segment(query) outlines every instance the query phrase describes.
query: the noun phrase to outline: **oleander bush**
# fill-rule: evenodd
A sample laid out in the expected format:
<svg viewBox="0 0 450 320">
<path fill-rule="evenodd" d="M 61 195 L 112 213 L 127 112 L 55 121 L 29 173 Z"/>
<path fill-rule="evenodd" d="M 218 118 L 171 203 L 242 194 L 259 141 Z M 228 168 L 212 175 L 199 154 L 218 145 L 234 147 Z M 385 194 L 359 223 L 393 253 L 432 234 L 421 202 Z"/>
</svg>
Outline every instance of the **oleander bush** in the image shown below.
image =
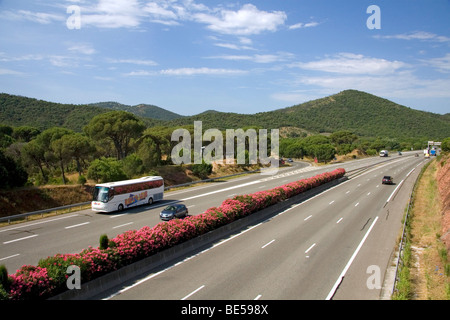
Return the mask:
<svg viewBox="0 0 450 320">
<path fill-rule="evenodd" d="M 82 283 L 92 280 L 100 276 L 152 255 L 158 252 L 198 236 L 294 196 L 320 185 L 342 177 L 345 173 L 345 169 L 337 169 L 331 172 L 323 173 L 310 178 L 289 183 L 269 190 L 243 195 L 238 195 L 224 201 L 220 206 L 210 208 L 198 215 L 162 222 L 152 227 L 145 226 L 138 230 L 131 230 L 118 235 L 112 239 L 102 236 L 102 245 L 97 248 L 90 247 L 77 254 L 60 254 L 40 260 L 37 266 L 26 265 L 22 267 L 14 274 L 8 276 L 7 286 L 2 285 L 0 299 L 20 300 L 45 299 L 60 293 L 67 289 L 66 282 L 68 278 L 66 271 L 71 264 L 80 267 Z"/>
</svg>

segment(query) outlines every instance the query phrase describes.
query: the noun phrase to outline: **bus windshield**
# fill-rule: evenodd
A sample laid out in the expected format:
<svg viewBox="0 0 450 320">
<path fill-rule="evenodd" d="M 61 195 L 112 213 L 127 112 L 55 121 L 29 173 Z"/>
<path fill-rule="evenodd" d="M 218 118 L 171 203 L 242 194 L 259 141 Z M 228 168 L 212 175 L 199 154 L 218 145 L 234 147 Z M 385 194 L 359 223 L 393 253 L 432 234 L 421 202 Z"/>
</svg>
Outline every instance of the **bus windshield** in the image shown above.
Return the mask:
<svg viewBox="0 0 450 320">
<path fill-rule="evenodd" d="M 107 187 L 95 187 L 93 194 L 93 201 L 108 202 L 109 200 L 109 188 Z"/>
</svg>

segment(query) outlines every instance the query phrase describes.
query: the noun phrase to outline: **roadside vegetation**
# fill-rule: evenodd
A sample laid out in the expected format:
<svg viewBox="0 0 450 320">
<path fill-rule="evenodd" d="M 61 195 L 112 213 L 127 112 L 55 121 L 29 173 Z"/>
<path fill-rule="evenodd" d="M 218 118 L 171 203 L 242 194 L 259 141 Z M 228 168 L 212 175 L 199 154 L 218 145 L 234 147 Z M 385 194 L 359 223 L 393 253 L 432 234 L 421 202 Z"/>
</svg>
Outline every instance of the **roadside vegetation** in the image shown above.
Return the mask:
<svg viewBox="0 0 450 320">
<path fill-rule="evenodd" d="M 412 205 L 406 225 L 406 238 L 403 250 L 403 256 L 399 267 L 398 280 L 395 293 L 391 299 L 398 300 L 450 300 L 450 260 L 447 244 L 443 240 L 442 233 L 450 227 L 444 218 L 444 208 L 437 177 L 439 170 L 449 170 L 450 156 L 448 153 L 429 162 L 423 169 L 420 175 L 414 192 Z M 450 190 L 447 185 L 442 188 L 444 196 L 448 197 Z M 440 183 L 449 183 L 445 180 Z"/>
</svg>

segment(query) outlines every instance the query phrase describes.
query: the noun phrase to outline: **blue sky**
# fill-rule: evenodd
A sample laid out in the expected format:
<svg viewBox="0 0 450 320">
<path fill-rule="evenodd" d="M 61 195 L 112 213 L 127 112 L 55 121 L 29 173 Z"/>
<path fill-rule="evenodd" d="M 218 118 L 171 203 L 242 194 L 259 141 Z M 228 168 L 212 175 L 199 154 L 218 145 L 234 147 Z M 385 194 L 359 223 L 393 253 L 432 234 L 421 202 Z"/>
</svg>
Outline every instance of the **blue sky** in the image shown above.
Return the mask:
<svg viewBox="0 0 450 320">
<path fill-rule="evenodd" d="M 254 113 L 282 108 L 334 94 L 347 89 L 355 89 L 371 93 L 415 109 L 444 114 L 450 112 L 450 0 L 281 0 L 235 1 L 203 0 L 58 0 L 0 0 L 0 91 L 54 102 L 78 104 L 111 101 L 132 105 L 143 103 L 155 105 L 183 115 L 194 115 L 210 109 L 227 112 Z M 367 9 L 372 5 L 378 6 L 379 12 Z M 379 28 L 368 28 L 367 20 L 371 26 L 378 22 Z"/>
</svg>

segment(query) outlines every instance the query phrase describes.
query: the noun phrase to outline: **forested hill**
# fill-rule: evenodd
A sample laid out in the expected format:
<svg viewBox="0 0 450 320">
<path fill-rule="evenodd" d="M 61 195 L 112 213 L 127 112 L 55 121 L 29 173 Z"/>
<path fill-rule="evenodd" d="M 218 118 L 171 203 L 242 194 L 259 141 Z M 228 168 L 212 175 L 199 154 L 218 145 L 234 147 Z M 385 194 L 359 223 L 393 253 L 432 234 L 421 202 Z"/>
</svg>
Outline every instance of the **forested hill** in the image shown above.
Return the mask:
<svg viewBox="0 0 450 320">
<path fill-rule="evenodd" d="M 434 139 L 442 139 L 450 136 L 450 119 L 448 115 L 441 115 L 412 109 L 364 92 L 353 90 L 346 90 L 334 95 L 286 108 L 268 112 L 259 113 L 252 115 L 218 112 L 208 112 L 195 116 L 181 118 L 168 122 L 172 125 L 184 125 L 193 124 L 193 120 L 203 120 L 203 128 L 216 128 L 220 129 L 233 128 L 244 128 L 250 126 L 257 126 L 268 129 L 286 127 L 295 127 L 318 133 L 330 133 L 341 130 L 349 130 L 360 136 L 373 137 L 408 138 L 419 138 L 428 137 Z"/>
<path fill-rule="evenodd" d="M 121 104 L 116 102 L 100 102 L 98 103 L 89 104 L 88 106 L 92 106 L 115 110 L 121 110 L 129 112 L 141 117 L 162 120 L 169 120 L 176 119 L 182 117 L 181 115 L 175 113 L 159 107 L 154 105 L 145 104 L 141 104 L 133 106 Z"/>
<path fill-rule="evenodd" d="M 53 127 L 64 127 L 73 130 L 77 132 L 81 132 L 83 127 L 88 124 L 93 117 L 99 114 L 112 111 L 104 106 L 64 104 L 56 103 L 20 96 L 0 93 L 0 124 L 8 125 L 13 127 L 22 126 L 29 126 L 38 128 L 40 130 L 44 130 Z M 147 118 L 145 122 L 150 126 L 160 124 L 158 120 Z"/>
<path fill-rule="evenodd" d="M 144 119 L 148 126 L 164 125 L 169 127 L 193 125 L 194 121 L 199 120 L 203 121 L 203 129 L 216 128 L 221 130 L 254 127 L 273 129 L 284 127 L 294 127 L 314 133 L 330 133 L 341 130 L 349 130 L 360 136 L 371 137 L 443 139 L 450 136 L 450 114 L 442 115 L 412 109 L 393 102 L 367 93 L 354 90 L 346 90 L 334 95 L 278 110 L 254 114 L 243 114 L 209 111 L 193 116 L 184 117 L 158 107 L 149 105 L 128 106 L 113 102 L 107 102 L 84 105 L 61 104 L 7 94 L 0 94 L 0 124 L 15 126 L 25 125 L 45 129 L 55 126 L 65 127 L 79 132 L 95 115 L 110 111 L 110 109 L 129 111 Z"/>
</svg>

